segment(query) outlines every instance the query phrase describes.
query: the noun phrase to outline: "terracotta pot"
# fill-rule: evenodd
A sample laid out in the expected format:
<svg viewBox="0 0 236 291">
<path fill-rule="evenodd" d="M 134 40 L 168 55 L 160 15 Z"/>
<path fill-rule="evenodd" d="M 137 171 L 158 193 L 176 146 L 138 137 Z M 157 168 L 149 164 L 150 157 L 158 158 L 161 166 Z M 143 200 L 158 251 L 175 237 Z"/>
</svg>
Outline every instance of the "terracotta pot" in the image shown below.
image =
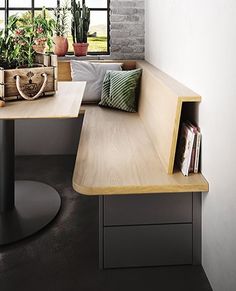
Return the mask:
<svg viewBox="0 0 236 291">
<path fill-rule="evenodd" d="M 65 56 L 68 51 L 68 42 L 67 38 L 66 38 L 63 36 L 55 36 L 53 39 L 54 44 L 53 48 L 54 54 L 56 54 L 58 56 Z"/>
<path fill-rule="evenodd" d="M 74 51 L 75 56 L 86 56 L 87 54 L 89 44 L 87 43 L 73 43 Z"/>
<path fill-rule="evenodd" d="M 45 53 L 46 46 L 44 45 L 46 44 L 41 44 L 39 45 L 34 45 L 32 46 L 34 50 L 38 53 Z"/>
</svg>

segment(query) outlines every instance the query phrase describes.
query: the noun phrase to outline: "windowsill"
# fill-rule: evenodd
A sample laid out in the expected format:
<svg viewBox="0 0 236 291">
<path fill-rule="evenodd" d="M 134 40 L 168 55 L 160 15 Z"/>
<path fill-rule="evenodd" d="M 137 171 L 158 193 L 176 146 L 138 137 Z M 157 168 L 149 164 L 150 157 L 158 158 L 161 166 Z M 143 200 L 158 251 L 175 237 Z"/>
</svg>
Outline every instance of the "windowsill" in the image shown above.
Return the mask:
<svg viewBox="0 0 236 291">
<path fill-rule="evenodd" d="M 77 57 L 74 55 L 67 55 L 63 57 L 58 57 L 59 60 L 100 60 L 107 59 L 111 57 L 111 55 L 89 55 L 85 56 Z"/>
</svg>

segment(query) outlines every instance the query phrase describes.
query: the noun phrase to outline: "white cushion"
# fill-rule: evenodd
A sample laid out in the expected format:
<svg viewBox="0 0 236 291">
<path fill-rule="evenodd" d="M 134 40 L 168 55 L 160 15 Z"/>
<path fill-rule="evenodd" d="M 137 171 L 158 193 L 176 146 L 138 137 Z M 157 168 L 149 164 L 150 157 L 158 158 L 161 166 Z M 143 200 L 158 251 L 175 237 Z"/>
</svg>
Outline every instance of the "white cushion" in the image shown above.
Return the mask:
<svg viewBox="0 0 236 291">
<path fill-rule="evenodd" d="M 73 81 L 87 81 L 86 86 L 83 98 L 83 102 L 98 102 L 101 100 L 102 86 L 104 78 L 105 75 L 107 70 L 111 70 L 120 71 L 122 70 L 122 64 L 120 63 L 94 63 L 86 61 L 79 61 L 71 60 L 71 75 Z"/>
</svg>

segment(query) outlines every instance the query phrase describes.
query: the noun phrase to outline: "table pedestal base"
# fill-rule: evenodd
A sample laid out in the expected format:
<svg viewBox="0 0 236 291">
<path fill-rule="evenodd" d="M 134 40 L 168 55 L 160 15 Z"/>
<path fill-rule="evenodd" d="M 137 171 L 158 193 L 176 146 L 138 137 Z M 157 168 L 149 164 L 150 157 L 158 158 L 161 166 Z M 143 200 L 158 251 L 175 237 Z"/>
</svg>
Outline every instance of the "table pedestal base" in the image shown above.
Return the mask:
<svg viewBox="0 0 236 291">
<path fill-rule="evenodd" d="M 3 245 L 18 241 L 33 234 L 41 229 L 51 222 L 58 212 L 60 208 L 61 204 L 61 199 L 57 191 L 50 186 L 42 183 L 30 181 L 15 181 L 15 208 L 11 210 L 0 213 L 0 245 Z"/>
</svg>

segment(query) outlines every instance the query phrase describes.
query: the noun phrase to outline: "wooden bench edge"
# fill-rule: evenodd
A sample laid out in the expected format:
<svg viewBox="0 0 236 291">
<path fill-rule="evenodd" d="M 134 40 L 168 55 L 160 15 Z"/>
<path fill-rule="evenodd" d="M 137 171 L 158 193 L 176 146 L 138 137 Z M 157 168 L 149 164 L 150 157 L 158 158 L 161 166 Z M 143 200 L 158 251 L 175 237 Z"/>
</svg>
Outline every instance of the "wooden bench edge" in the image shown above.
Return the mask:
<svg viewBox="0 0 236 291">
<path fill-rule="evenodd" d="M 73 189 L 77 192 L 81 194 L 89 196 L 106 195 L 116 195 L 139 194 L 143 194 L 166 193 L 181 193 L 186 192 L 184 193 L 191 192 L 209 192 L 209 184 L 201 174 L 194 174 L 201 176 L 201 180 L 203 179 L 202 183 L 190 184 L 166 185 L 148 185 L 138 186 L 134 185 L 128 186 L 116 186 L 100 187 L 88 185 L 79 185 L 75 183 L 73 177 Z M 189 177 L 185 177 L 187 181 Z"/>
<path fill-rule="evenodd" d="M 183 102 L 201 102 L 201 96 L 183 84 L 178 81 L 159 69 L 154 66 L 147 61 L 145 60 L 137 60 L 136 63 L 137 68 L 146 69 L 144 68 L 148 69 L 149 73 L 150 74 L 165 86 L 173 93 Z"/>
</svg>

